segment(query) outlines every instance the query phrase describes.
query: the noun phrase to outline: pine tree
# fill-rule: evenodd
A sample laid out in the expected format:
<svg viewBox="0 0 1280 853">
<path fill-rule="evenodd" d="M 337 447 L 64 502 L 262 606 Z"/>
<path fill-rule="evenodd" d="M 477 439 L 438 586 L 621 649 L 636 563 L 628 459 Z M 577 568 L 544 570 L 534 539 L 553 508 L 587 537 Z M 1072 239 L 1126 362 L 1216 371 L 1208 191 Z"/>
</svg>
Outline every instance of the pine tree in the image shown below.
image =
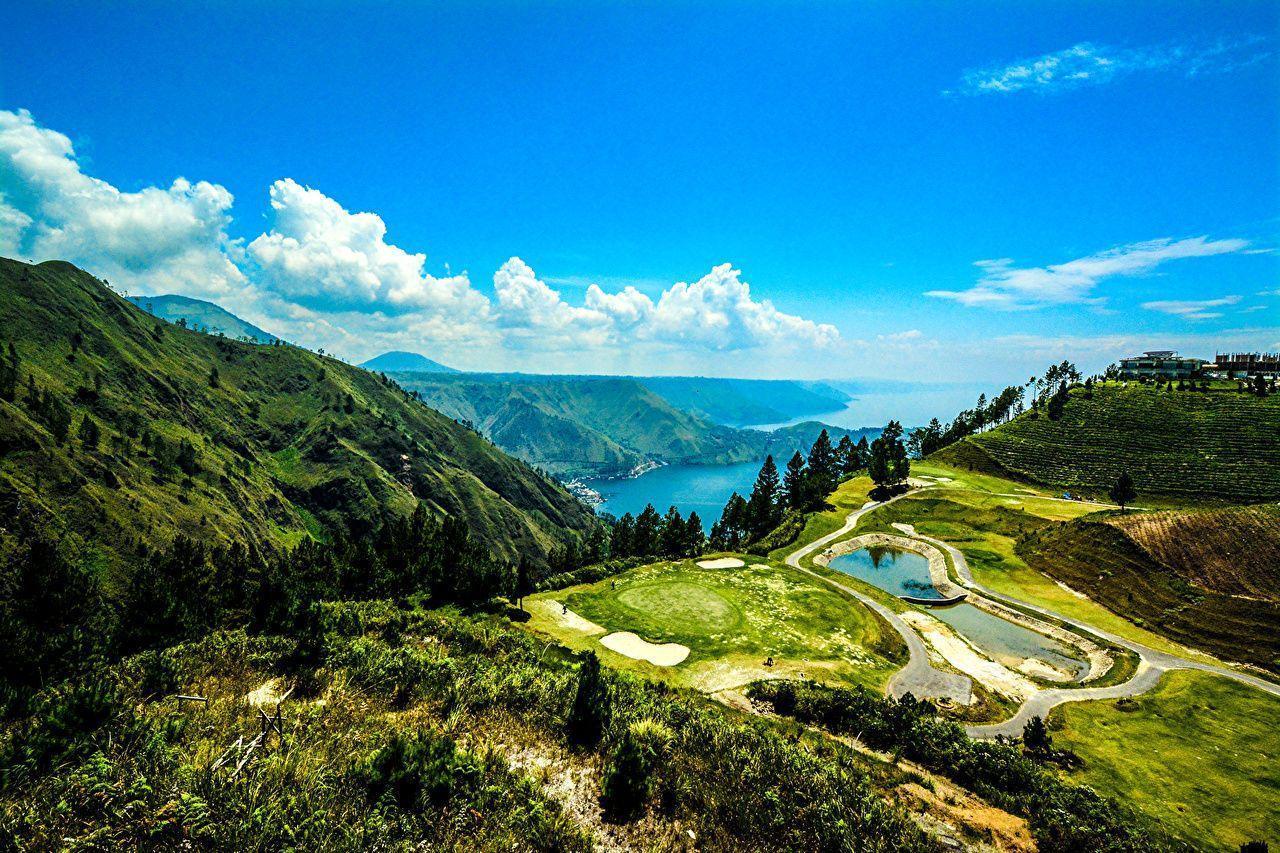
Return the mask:
<svg viewBox="0 0 1280 853">
<path fill-rule="evenodd" d="M 677 508 L 673 504 L 662 520 L 659 537 L 660 541 L 659 551 L 662 555 L 669 558 L 676 558 L 683 555 L 686 542 L 686 532 L 685 523 Z"/>
<path fill-rule="evenodd" d="M 705 547 L 705 538 L 702 521 L 696 511 L 691 511 L 685 522 L 685 538 L 682 552 L 684 556 L 696 556 L 702 553 Z"/>
<path fill-rule="evenodd" d="M 777 525 L 779 519 L 778 504 L 779 481 L 778 472 L 772 456 L 768 455 L 765 460 L 757 477 L 747 508 L 749 533 L 754 539 L 765 535 Z"/>
<path fill-rule="evenodd" d="M 636 520 L 632 540 L 632 555 L 637 556 L 651 556 L 657 553 L 662 518 L 651 504 L 647 504 Z"/>
<path fill-rule="evenodd" d="M 516 578 L 516 593 L 518 606 L 523 611 L 523 598 L 534 591 L 533 583 L 528 563 L 522 554 L 517 567 Z"/>
<path fill-rule="evenodd" d="M 820 504 L 828 494 L 835 490 L 839 480 L 839 470 L 837 466 L 835 451 L 831 444 L 828 431 L 824 428 L 812 446 L 807 459 L 808 473 L 808 504 Z"/>
<path fill-rule="evenodd" d="M 96 452 L 99 447 L 101 436 L 101 431 L 97 423 L 89 414 L 85 414 L 82 419 L 79 431 L 79 435 L 82 445 L 88 450 Z"/>
<path fill-rule="evenodd" d="M 635 520 L 631 513 L 627 512 L 615 522 L 612 528 L 610 538 L 610 551 L 613 556 L 620 557 L 630 556 L 634 554 L 634 542 Z"/>
<path fill-rule="evenodd" d="M 806 503 L 805 484 L 805 459 L 800 452 L 796 451 L 788 463 L 786 472 L 783 478 L 783 488 L 787 506 L 795 510 L 803 509 Z"/>
<path fill-rule="evenodd" d="M 836 449 L 836 462 L 841 477 L 849 476 L 857 470 L 857 449 L 850 436 L 846 433 L 840 440 Z"/>
</svg>

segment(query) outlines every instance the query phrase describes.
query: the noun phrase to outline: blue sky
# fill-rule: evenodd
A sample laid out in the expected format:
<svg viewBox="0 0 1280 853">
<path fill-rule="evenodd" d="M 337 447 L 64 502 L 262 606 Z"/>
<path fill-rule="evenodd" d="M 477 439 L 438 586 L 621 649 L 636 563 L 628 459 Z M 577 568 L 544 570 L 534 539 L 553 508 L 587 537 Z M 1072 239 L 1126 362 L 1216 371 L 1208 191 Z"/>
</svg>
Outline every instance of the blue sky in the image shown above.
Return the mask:
<svg viewBox="0 0 1280 853">
<path fill-rule="evenodd" d="M 1136 349 L 1170 346 L 1210 357 L 1216 348 L 1280 348 L 1280 9 L 1274 3 L 796 4 L 368 4 L 355 11 L 325 4 L 131 5 L 30 3 L 6 12 L 0 48 L 0 250 L 23 258 L 68 257 L 131 292 L 180 292 L 212 299 L 294 340 L 359 360 L 394 346 L 476 369 L 1011 380 L 1066 356 L 1094 369 Z"/>
</svg>

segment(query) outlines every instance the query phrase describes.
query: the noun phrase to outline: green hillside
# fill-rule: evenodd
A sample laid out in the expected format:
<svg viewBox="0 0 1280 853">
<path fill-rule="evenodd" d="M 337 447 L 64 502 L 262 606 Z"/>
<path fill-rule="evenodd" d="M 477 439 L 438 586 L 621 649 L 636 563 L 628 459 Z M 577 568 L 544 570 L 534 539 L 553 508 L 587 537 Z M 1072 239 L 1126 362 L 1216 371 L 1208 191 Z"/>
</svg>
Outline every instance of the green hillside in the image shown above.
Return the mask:
<svg viewBox="0 0 1280 853">
<path fill-rule="evenodd" d="M 235 339 L 250 338 L 259 343 L 270 343 L 278 337 L 267 332 L 211 302 L 178 295 L 156 295 L 152 296 L 132 296 L 127 299 L 155 316 L 173 323 L 181 323 L 187 327 L 212 334 L 219 334 Z"/>
<path fill-rule="evenodd" d="M 538 564 L 567 537 L 594 524 L 592 513 L 551 480 L 495 449 L 489 442 L 372 373 L 290 346 L 260 346 L 203 334 L 159 322 L 81 270 L 60 261 L 31 266 L 0 259 L 0 326 L 6 375 L 16 375 L 16 387 L 0 403 L 0 514 L 35 513 L 106 546 L 108 555 L 141 542 L 164 545 L 180 533 L 210 543 L 288 544 L 331 525 L 370 530 L 388 511 L 408 513 L 419 503 L 467 522 L 472 534 L 508 560 L 524 553 Z M 18 361 L 13 372 L 9 346 Z"/>
<path fill-rule="evenodd" d="M 1017 553 L 1030 567 L 1064 583 L 1136 623 L 1180 643 L 1206 651 L 1224 659 L 1252 664 L 1280 673 L 1280 602 L 1224 593 L 1197 582 L 1175 567 L 1161 563 L 1118 525 L 1078 519 L 1038 530 L 1017 544 Z"/>
<path fill-rule="evenodd" d="M 719 426 L 702 416 L 679 409 L 635 379 L 598 377 L 540 377 L 395 373 L 394 378 L 434 408 L 473 425 L 506 452 L 561 476 L 622 474 L 647 460 L 704 464 L 757 461 L 770 451 L 778 455 L 809 447 L 824 426 L 810 421 L 770 433 Z M 828 428 L 835 440 L 848 432 L 856 441 L 863 432 Z"/>
<path fill-rule="evenodd" d="M 1126 386 L 1111 383 L 1096 385 L 1091 393 L 1080 387 L 1072 390 L 1060 420 L 1051 420 L 1042 413 L 1029 412 L 991 431 L 968 438 L 934 454 L 937 461 L 1065 489 L 1105 492 L 1125 470 L 1131 474 L 1141 495 L 1161 495 L 1249 502 L 1280 498 L 1280 396 L 1259 397 L 1224 388 L 1207 391 L 1169 391 L 1135 384 Z"/>
</svg>

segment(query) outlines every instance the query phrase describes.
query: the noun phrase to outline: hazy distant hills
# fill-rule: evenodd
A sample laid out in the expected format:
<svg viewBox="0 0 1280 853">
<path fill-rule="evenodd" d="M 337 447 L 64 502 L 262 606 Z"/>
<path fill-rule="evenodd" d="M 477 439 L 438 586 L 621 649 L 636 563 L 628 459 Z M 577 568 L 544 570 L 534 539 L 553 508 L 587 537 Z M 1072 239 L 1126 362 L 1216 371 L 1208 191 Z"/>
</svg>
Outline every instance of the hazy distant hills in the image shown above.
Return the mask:
<svg viewBox="0 0 1280 853">
<path fill-rule="evenodd" d="M 824 426 L 811 421 L 771 432 L 738 429 L 716 423 L 702 413 L 684 410 L 652 390 L 644 378 L 530 376 L 514 374 L 435 374 L 410 372 L 393 374 L 402 387 L 418 392 L 431 407 L 474 426 L 506 452 L 561 476 L 617 475 L 646 461 L 683 462 L 710 464 L 755 461 L 770 453 L 786 457 L 797 449 L 807 449 Z M 876 436 L 878 430 L 850 430 L 827 428 L 836 440 L 843 434 Z M 713 401 L 717 384 L 727 380 L 688 380 L 689 386 L 700 381 L 710 386 L 702 398 Z M 729 403 L 750 399 L 746 394 L 728 395 Z"/>
<path fill-rule="evenodd" d="M 375 357 L 360 364 L 365 369 L 382 372 L 399 372 L 404 371 L 434 373 L 459 373 L 456 369 L 442 364 L 417 353 L 401 351 L 390 351 Z"/>
<path fill-rule="evenodd" d="M 188 328 L 213 334 L 221 334 L 233 339 L 249 338 L 259 343 L 269 343 L 278 337 L 227 311 L 215 303 L 178 295 L 128 296 L 130 301 L 157 317 L 177 324 L 181 319 Z"/>
</svg>

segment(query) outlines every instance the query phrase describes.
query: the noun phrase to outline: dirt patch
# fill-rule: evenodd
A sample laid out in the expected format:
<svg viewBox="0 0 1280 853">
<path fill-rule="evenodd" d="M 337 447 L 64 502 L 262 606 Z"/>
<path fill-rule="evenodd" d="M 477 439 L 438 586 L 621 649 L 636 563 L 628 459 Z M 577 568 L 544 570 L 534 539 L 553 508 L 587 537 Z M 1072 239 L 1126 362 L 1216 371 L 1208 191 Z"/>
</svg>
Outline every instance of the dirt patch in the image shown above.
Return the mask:
<svg viewBox="0 0 1280 853">
<path fill-rule="evenodd" d="M 744 561 L 740 559 L 731 557 L 721 558 L 697 561 L 697 565 L 702 568 L 711 569 L 720 569 L 741 567 L 745 565 Z"/>
<path fill-rule="evenodd" d="M 245 694 L 244 699 L 247 705 L 258 707 L 274 706 L 279 703 L 284 691 L 283 680 L 279 678 L 273 678 L 264 682 L 253 690 Z"/>
<path fill-rule="evenodd" d="M 981 655 L 965 640 L 951 631 L 944 623 L 922 612 L 908 611 L 902 614 L 902 618 L 914 627 L 921 635 L 949 664 L 978 681 L 990 690 L 1020 701 L 1028 698 L 1038 692 L 1037 686 L 1027 678 Z"/>
<path fill-rule="evenodd" d="M 689 647 L 676 643 L 654 644 L 644 640 L 632 632 L 616 632 L 603 637 L 600 641 L 606 648 L 633 659 L 644 660 L 654 665 L 668 667 L 680 664 L 687 658 L 690 652 Z"/>
</svg>

